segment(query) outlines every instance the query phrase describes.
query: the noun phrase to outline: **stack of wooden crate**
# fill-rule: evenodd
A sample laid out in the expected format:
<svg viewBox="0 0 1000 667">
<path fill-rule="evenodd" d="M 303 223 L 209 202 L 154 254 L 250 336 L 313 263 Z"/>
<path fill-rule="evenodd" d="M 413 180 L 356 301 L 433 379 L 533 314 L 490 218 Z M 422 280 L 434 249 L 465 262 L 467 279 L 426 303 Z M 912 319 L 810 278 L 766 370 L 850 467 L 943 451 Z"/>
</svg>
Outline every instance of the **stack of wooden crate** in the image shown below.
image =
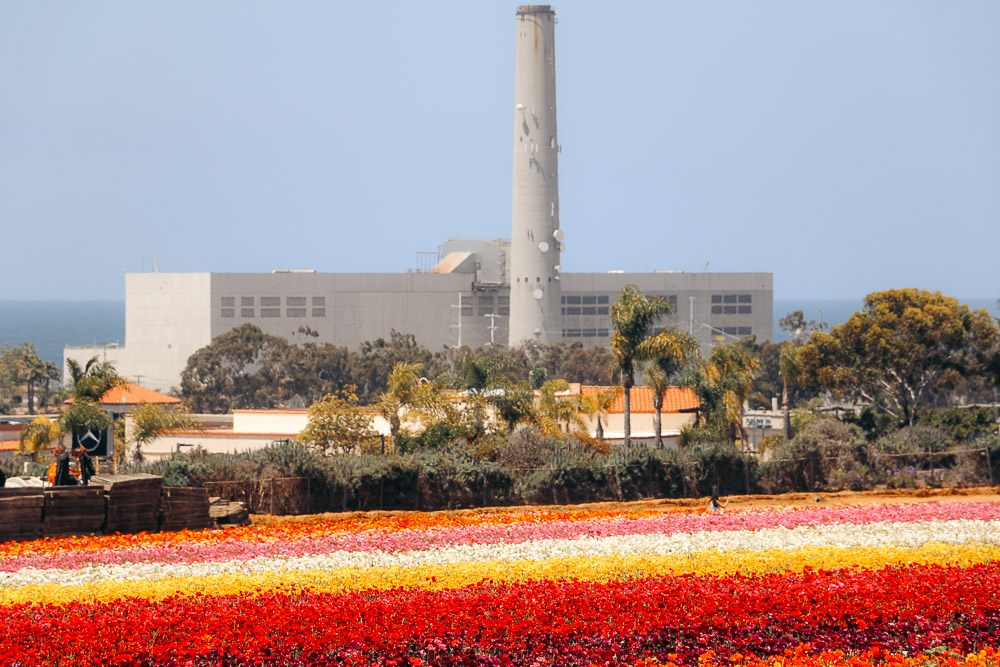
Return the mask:
<svg viewBox="0 0 1000 667">
<path fill-rule="evenodd" d="M 15 541 L 36 539 L 42 536 L 42 515 L 44 503 L 43 488 L 28 487 L 30 488 L 0 488 L 0 541 Z"/>
<path fill-rule="evenodd" d="M 105 501 L 102 487 L 51 487 L 44 489 L 44 502 L 42 526 L 42 534 L 46 537 L 70 535 L 84 535 L 101 532 L 105 519 Z"/>
<path fill-rule="evenodd" d="M 106 534 L 120 533 L 157 532 L 159 524 L 160 495 L 163 481 L 163 477 L 141 473 L 126 475 L 102 475 L 91 478 L 90 484 L 103 487 L 106 500 L 106 517 L 104 529 Z"/>
<path fill-rule="evenodd" d="M 160 515 L 160 531 L 173 531 L 187 529 L 193 530 L 216 527 L 215 519 L 210 516 L 210 506 L 207 488 L 164 487 L 161 492 Z"/>
<path fill-rule="evenodd" d="M 216 497 L 211 499 L 210 516 L 214 518 L 219 527 L 242 525 L 251 525 L 250 515 L 244 503 L 236 501 L 229 501 Z"/>
</svg>

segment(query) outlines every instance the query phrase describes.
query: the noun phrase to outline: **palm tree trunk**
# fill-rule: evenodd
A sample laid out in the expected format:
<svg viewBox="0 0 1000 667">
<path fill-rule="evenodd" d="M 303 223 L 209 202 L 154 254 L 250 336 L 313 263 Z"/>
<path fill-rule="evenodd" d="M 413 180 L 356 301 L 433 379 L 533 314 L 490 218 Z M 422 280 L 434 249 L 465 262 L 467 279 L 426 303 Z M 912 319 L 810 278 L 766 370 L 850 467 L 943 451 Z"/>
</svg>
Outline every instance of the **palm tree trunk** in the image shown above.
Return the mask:
<svg viewBox="0 0 1000 667">
<path fill-rule="evenodd" d="M 785 441 L 791 440 L 790 411 L 790 407 L 788 395 L 788 382 L 786 377 L 783 382 L 782 402 L 784 415 L 784 420 L 783 433 Z"/>
<path fill-rule="evenodd" d="M 630 427 L 630 395 L 632 386 L 634 382 L 633 378 L 628 374 L 623 374 L 622 382 L 624 389 L 624 420 L 623 424 L 624 432 L 624 444 L 627 448 L 631 446 Z"/>
<path fill-rule="evenodd" d="M 660 392 L 655 393 L 653 398 L 654 406 L 654 427 L 656 447 L 662 449 L 663 445 L 661 423 L 661 415 L 663 399 L 663 396 Z"/>
</svg>

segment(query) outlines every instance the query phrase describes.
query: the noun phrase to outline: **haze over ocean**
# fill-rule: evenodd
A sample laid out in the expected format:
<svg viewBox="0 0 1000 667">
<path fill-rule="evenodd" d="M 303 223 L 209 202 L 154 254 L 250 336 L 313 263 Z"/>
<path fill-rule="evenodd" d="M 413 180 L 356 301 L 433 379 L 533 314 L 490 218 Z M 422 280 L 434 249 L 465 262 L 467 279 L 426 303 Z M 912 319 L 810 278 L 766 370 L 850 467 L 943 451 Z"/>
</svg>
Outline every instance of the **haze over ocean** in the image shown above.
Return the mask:
<svg viewBox="0 0 1000 667">
<path fill-rule="evenodd" d="M 41 358 L 61 365 L 65 346 L 125 344 L 125 301 L 0 301 L 0 345 L 19 345 L 24 342 L 33 342 Z M 806 319 L 819 320 L 822 312 L 822 321 L 831 326 L 844 322 L 862 306 L 863 298 L 853 299 L 775 299 L 773 311 L 773 339 L 779 341 L 786 338 L 778 325 L 779 320 L 792 310 L 803 310 Z M 995 317 L 1000 316 L 994 298 L 959 299 L 973 308 L 986 308 Z"/>
</svg>

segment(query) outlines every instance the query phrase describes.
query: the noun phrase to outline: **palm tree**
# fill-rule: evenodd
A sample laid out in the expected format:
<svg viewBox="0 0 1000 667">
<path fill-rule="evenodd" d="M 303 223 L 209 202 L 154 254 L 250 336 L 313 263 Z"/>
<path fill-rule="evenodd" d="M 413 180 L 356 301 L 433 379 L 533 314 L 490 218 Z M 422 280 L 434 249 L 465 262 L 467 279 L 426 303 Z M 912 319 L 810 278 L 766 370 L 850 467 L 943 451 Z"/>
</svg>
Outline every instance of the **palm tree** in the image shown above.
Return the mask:
<svg viewBox="0 0 1000 667">
<path fill-rule="evenodd" d="M 664 330 L 650 337 L 650 330 L 660 318 L 673 312 L 673 307 L 668 299 L 656 296 L 648 297 L 642 294 L 634 284 L 628 284 L 623 288 L 619 297 L 610 309 L 611 320 L 614 330 L 611 341 L 611 349 L 621 374 L 621 383 L 624 390 L 624 445 L 631 446 L 630 427 L 630 392 L 634 385 L 635 363 L 652 356 L 655 350 L 668 344 L 661 338 L 669 333 Z"/>
<path fill-rule="evenodd" d="M 668 330 L 655 337 L 648 364 L 645 369 L 644 376 L 653 393 L 654 415 L 654 431 L 656 435 L 656 447 L 663 448 L 661 423 L 662 407 L 665 393 L 670 386 L 676 382 L 677 376 L 689 361 L 698 358 L 699 350 L 697 341 L 689 333 L 676 330 Z"/>
<path fill-rule="evenodd" d="M 379 409 L 390 425 L 390 432 L 393 444 L 402 426 L 402 413 L 404 409 L 424 423 L 442 420 L 458 423 L 457 411 L 448 399 L 441 395 L 439 385 L 422 377 L 423 363 L 396 362 L 389 376 L 386 391 L 378 397 Z"/>
<path fill-rule="evenodd" d="M 19 435 L 20 449 L 31 453 L 32 461 L 37 461 L 38 452 L 46 448 L 61 436 L 58 424 L 43 416 L 39 416 L 24 428 Z"/>
<path fill-rule="evenodd" d="M 750 397 L 752 392 L 758 361 L 747 348 L 739 343 L 716 346 L 710 354 L 707 371 L 708 382 L 712 385 L 720 402 L 717 407 L 721 409 L 717 422 L 725 428 L 730 443 L 735 442 L 735 434 L 738 429 L 744 443 L 748 442 L 748 437 L 743 424 L 743 406 Z"/>
<path fill-rule="evenodd" d="M 575 427 L 580 430 L 586 430 L 586 424 L 580 416 L 580 403 L 579 396 L 559 396 L 558 393 L 568 390 L 569 384 L 564 380 L 558 379 L 545 382 L 539 390 L 539 400 L 536 410 L 538 424 L 543 433 L 550 435 L 557 435 L 561 433 L 564 423 L 566 428 Z"/>
<path fill-rule="evenodd" d="M 128 385 L 127 381 L 118 374 L 111 362 L 98 362 L 97 356 L 90 358 L 82 368 L 74 358 L 66 361 L 73 387 L 74 398 L 78 400 L 83 399 L 89 399 L 95 402 L 99 402 L 106 392 L 115 387 Z"/>
<path fill-rule="evenodd" d="M 580 408 L 590 418 L 596 417 L 596 434 L 599 441 L 603 443 L 604 439 L 604 431 L 601 419 L 606 416 L 608 411 L 615 401 L 620 392 L 620 388 L 614 387 L 604 389 L 597 389 L 591 394 L 581 395 Z"/>
<path fill-rule="evenodd" d="M 801 369 L 799 358 L 799 345 L 792 341 L 787 341 L 782 344 L 779 359 L 779 372 L 783 380 L 782 395 L 782 403 L 784 415 L 784 437 L 786 441 L 791 439 L 789 385 L 798 379 Z"/>
<path fill-rule="evenodd" d="M 420 376 L 424 366 L 420 363 L 409 363 L 400 361 L 395 363 L 392 371 L 389 375 L 386 391 L 378 397 L 378 405 L 381 413 L 389 422 L 391 439 L 394 443 L 401 428 L 401 412 L 404 406 L 412 404 L 419 386 Z"/>
</svg>

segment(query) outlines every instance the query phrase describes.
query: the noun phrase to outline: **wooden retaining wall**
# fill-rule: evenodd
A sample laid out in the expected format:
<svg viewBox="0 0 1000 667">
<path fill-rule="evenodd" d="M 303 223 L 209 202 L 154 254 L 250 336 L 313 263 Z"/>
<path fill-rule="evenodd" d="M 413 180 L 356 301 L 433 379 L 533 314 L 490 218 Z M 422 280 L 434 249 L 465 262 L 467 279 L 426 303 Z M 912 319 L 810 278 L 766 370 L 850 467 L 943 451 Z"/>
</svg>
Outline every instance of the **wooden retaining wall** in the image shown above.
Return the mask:
<svg viewBox="0 0 1000 667">
<path fill-rule="evenodd" d="M 161 477 L 149 475 L 105 475 L 92 478 L 91 485 L 84 487 L 0 488 L 0 541 L 26 540 L 57 536 L 170 531 L 216 527 L 217 523 L 211 514 L 207 488 L 163 488 Z"/>
</svg>

